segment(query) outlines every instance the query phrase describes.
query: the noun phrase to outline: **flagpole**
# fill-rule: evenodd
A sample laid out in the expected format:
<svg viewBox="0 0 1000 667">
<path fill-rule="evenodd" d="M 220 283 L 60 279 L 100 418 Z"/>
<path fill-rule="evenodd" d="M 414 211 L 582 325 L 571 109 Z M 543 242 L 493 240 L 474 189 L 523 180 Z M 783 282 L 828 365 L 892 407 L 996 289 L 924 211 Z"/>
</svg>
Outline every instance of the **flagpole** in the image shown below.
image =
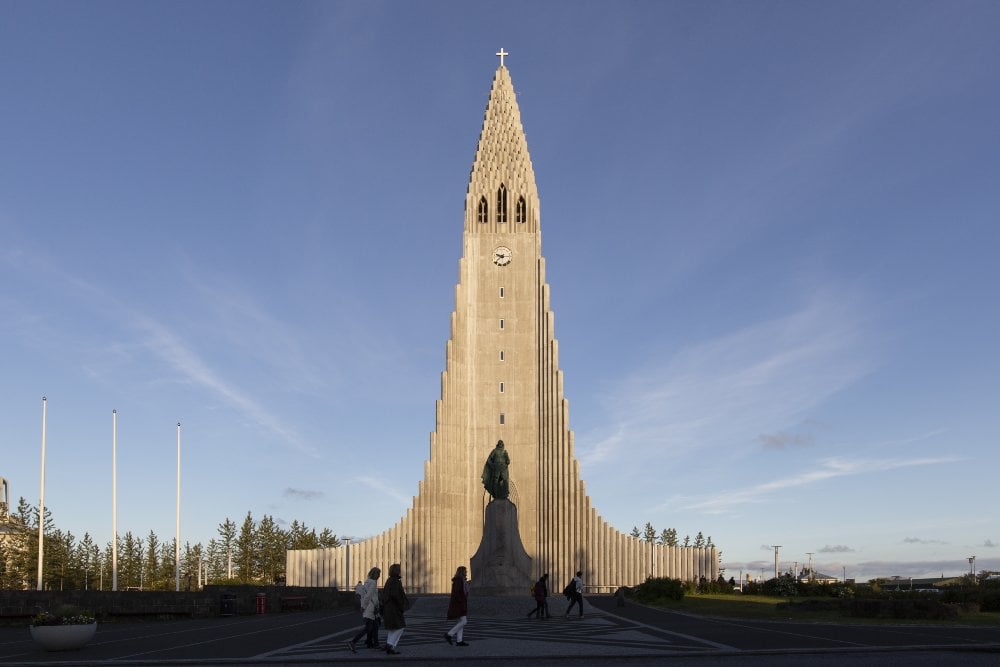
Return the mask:
<svg viewBox="0 0 1000 667">
<path fill-rule="evenodd" d="M 38 553 L 37 574 L 37 583 L 36 590 L 40 591 L 43 590 L 43 569 L 44 547 L 44 503 L 45 481 L 45 461 L 46 439 L 46 405 L 47 401 L 45 395 L 42 398 L 42 406 L 43 410 L 42 419 L 41 458 L 41 463 L 39 517 Z"/>
<path fill-rule="evenodd" d="M 117 454 L 116 456 L 117 442 L 117 411 L 113 408 L 113 455 L 112 476 L 113 490 L 112 488 L 113 511 L 112 565 L 112 591 L 118 591 L 118 565 L 117 561 L 118 549 L 117 520 L 117 487 L 116 466 Z"/>
<path fill-rule="evenodd" d="M 179 559 L 180 551 L 180 496 L 181 452 L 181 423 L 177 422 L 177 489 L 176 500 L 175 551 L 175 591 L 179 593 L 180 581 L 180 563 Z"/>
</svg>

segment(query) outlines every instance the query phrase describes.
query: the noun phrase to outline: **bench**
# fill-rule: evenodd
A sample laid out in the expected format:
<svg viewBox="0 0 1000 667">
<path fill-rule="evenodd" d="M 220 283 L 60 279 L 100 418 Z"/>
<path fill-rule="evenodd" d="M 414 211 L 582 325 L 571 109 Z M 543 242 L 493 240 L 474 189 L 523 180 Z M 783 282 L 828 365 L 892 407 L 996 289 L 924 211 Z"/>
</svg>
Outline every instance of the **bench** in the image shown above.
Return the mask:
<svg viewBox="0 0 1000 667">
<path fill-rule="evenodd" d="M 309 600 L 307 596 L 284 596 L 280 598 L 281 611 L 294 609 L 305 610 L 309 610 Z"/>
</svg>

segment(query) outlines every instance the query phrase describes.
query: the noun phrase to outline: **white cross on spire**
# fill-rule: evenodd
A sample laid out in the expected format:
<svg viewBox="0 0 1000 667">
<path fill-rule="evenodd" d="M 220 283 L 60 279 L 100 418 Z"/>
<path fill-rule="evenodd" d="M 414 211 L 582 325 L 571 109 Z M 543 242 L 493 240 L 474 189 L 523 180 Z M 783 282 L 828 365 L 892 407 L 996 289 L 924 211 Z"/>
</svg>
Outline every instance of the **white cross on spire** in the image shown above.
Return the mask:
<svg viewBox="0 0 1000 667">
<path fill-rule="evenodd" d="M 509 53 L 504 51 L 503 47 L 501 47 L 500 51 L 495 54 L 495 55 L 500 57 L 500 66 L 503 67 L 504 65 L 504 57 L 510 55 Z"/>
</svg>

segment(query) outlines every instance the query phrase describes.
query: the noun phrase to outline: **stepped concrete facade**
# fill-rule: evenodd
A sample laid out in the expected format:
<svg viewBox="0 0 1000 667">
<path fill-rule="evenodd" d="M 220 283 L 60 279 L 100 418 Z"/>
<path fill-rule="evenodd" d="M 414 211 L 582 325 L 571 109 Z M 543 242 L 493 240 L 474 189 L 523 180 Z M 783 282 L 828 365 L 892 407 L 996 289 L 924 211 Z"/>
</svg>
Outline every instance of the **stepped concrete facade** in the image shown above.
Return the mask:
<svg viewBox="0 0 1000 667">
<path fill-rule="evenodd" d="M 619 532 L 600 517 L 587 494 L 576 456 L 554 332 L 554 321 L 541 246 L 539 196 L 511 77 L 502 61 L 493 79 L 466 195 L 463 243 L 440 396 L 436 403 L 436 427 L 430 438 L 430 453 L 410 509 L 394 526 L 377 536 L 339 548 L 288 551 L 287 584 L 303 586 L 353 586 L 375 564 L 385 571 L 390 563 L 400 562 L 408 592 L 446 593 L 458 565 L 468 566 L 482 540 L 486 504 L 491 500 L 481 484 L 482 466 L 499 439 L 503 440 L 510 457 L 510 501 L 516 504 L 520 537 L 532 561 L 533 578 L 548 571 L 552 588 L 558 591 L 579 569 L 592 592 L 641 583 L 650 574 L 689 580 L 718 577 L 718 557 L 715 548 L 655 546 Z"/>
</svg>

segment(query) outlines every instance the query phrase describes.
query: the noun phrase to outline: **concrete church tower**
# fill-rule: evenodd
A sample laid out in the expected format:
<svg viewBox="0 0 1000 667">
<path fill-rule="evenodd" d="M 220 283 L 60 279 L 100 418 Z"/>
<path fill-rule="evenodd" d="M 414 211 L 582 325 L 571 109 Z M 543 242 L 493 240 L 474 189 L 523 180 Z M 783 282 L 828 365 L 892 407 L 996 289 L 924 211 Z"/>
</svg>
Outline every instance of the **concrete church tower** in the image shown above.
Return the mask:
<svg viewBox="0 0 1000 667">
<path fill-rule="evenodd" d="M 716 550 L 653 546 L 618 532 L 599 517 L 587 496 L 574 451 L 553 323 L 541 244 L 539 196 L 513 85 L 501 51 L 501 63 L 494 76 L 466 195 L 463 244 L 440 397 L 436 402 L 436 427 L 430 438 L 430 453 L 412 506 L 393 529 L 345 548 L 288 551 L 287 584 L 344 587 L 362 578 L 371 566 L 401 562 L 407 591 L 447 593 L 456 566 L 467 565 L 483 537 L 484 511 L 489 499 L 480 478 L 485 460 L 501 438 L 510 457 L 510 499 L 517 507 L 521 540 L 532 560 L 535 577 L 550 572 L 550 586 L 557 591 L 579 569 L 589 585 L 610 589 L 639 583 L 651 574 L 685 579 L 714 578 L 718 575 Z"/>
</svg>

